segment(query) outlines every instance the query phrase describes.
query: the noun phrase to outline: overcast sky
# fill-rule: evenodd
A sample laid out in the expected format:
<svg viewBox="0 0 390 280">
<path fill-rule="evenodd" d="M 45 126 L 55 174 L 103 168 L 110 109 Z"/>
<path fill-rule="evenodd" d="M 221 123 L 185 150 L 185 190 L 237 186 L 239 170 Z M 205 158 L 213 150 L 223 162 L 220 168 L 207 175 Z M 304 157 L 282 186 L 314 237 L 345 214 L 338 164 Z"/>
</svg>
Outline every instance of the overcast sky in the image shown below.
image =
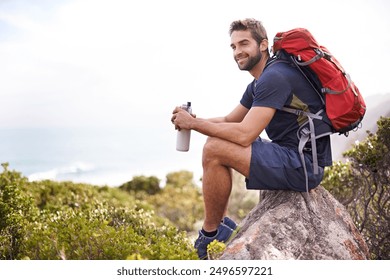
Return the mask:
<svg viewBox="0 0 390 280">
<path fill-rule="evenodd" d="M 171 130 L 170 114 L 174 106 L 192 100 L 194 112 L 203 117 L 219 116 L 229 112 L 237 105 L 246 86 L 252 79 L 248 72 L 240 72 L 232 58 L 228 33 L 229 24 L 234 20 L 253 16 L 262 21 L 268 31 L 270 42 L 277 31 L 284 31 L 297 27 L 304 27 L 310 30 L 321 44 L 325 45 L 338 59 L 350 74 L 364 96 L 390 92 L 389 74 L 390 57 L 389 53 L 390 39 L 390 2 L 385 0 L 321 1 L 263 1 L 259 0 L 221 1 L 199 0 L 195 1 L 153 0 L 146 1 L 96 0 L 0 0 L 0 127 L 89 126 L 115 125 L 120 126 L 166 127 Z"/>
</svg>

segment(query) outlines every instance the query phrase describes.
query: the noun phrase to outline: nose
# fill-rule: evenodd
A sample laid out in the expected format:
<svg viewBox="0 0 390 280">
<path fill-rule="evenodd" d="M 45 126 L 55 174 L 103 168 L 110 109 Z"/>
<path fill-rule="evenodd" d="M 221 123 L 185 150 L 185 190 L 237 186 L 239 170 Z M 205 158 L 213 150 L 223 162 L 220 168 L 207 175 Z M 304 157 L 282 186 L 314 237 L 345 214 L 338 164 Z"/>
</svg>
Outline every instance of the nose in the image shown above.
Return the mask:
<svg viewBox="0 0 390 280">
<path fill-rule="evenodd" d="M 238 47 L 236 47 L 233 51 L 233 55 L 235 59 L 242 53 L 242 50 Z"/>
</svg>

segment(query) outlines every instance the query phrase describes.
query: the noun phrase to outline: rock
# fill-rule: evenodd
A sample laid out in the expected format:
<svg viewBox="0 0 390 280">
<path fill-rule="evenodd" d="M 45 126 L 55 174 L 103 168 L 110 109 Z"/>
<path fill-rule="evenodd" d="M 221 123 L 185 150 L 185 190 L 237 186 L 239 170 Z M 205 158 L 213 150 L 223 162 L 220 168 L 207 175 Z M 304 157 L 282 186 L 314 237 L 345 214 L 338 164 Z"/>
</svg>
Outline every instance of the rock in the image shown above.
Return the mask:
<svg viewBox="0 0 390 280">
<path fill-rule="evenodd" d="M 340 203 L 326 190 L 322 186 L 318 187 L 308 193 L 302 193 L 290 191 L 261 191 L 261 202 L 250 212 L 240 224 L 241 229 L 231 242 L 227 244 L 226 249 L 219 259 L 226 260 L 232 259 L 245 260 L 272 260 L 303 259 L 307 260 L 342 259 L 350 260 L 361 259 L 369 259 L 369 253 L 367 245 L 353 223 L 351 218 L 344 206 Z"/>
</svg>

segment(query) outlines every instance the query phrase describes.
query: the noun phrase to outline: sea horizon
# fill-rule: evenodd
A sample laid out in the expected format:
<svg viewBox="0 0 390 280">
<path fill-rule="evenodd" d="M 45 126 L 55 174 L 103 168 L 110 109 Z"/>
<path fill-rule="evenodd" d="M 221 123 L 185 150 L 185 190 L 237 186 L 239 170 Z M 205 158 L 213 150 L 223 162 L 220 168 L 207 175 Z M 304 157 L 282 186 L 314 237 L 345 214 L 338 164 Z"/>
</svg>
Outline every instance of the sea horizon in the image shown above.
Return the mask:
<svg viewBox="0 0 390 280">
<path fill-rule="evenodd" d="M 121 128 L 117 127 L 103 128 L 79 128 L 75 127 L 61 128 L 45 127 L 47 128 L 0 128 L 0 163 L 9 163 L 9 170 L 14 170 L 21 173 L 31 181 L 49 180 L 58 181 L 71 181 L 75 183 L 83 183 L 101 186 L 105 185 L 116 187 L 131 180 L 135 176 L 157 176 L 162 183 L 168 173 L 184 170 L 193 172 L 195 181 L 199 180 L 201 175 L 201 157 L 202 139 L 197 135 L 192 134 L 190 152 L 179 152 L 175 150 L 176 133 L 172 130 L 166 131 L 162 128 L 151 136 L 148 129 L 140 128 Z"/>
</svg>

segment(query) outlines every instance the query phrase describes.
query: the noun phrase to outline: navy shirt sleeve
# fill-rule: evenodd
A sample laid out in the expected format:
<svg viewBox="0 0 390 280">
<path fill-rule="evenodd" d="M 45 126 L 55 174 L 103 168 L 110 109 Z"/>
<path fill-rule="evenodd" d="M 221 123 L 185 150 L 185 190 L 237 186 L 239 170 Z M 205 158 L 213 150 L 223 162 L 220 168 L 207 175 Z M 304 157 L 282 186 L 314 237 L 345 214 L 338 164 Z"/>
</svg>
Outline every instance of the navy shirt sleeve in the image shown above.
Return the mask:
<svg viewBox="0 0 390 280">
<path fill-rule="evenodd" d="M 266 69 L 269 71 L 264 71 L 260 78 L 256 83 L 254 94 L 253 106 L 271 107 L 277 109 L 282 109 L 285 105 L 292 92 L 291 85 L 284 75 L 274 68 L 270 69 Z"/>
<path fill-rule="evenodd" d="M 240 101 L 241 105 L 242 105 L 248 109 L 249 109 L 252 107 L 253 99 L 254 89 L 256 80 L 255 80 L 249 84 L 246 89 Z"/>
<path fill-rule="evenodd" d="M 240 102 L 243 106 L 249 109 L 253 106 L 269 107 L 281 110 L 286 103 L 290 96 L 292 90 L 291 85 L 284 75 L 278 71 L 273 69 L 268 69 L 263 73 L 258 81 L 255 80 L 248 85 L 244 93 Z"/>
</svg>

